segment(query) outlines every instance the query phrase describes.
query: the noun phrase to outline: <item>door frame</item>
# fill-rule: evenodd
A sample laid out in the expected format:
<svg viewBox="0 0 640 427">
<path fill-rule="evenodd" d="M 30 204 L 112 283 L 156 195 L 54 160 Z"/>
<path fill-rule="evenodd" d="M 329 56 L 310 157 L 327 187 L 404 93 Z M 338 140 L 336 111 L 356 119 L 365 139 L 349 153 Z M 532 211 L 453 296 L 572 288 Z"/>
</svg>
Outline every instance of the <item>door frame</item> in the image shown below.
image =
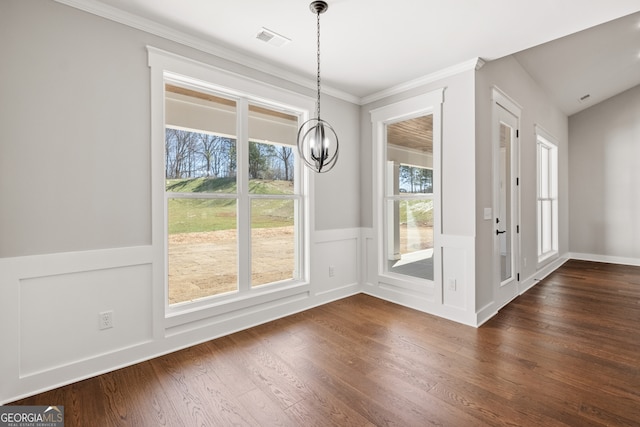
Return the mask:
<svg viewBox="0 0 640 427">
<path fill-rule="evenodd" d="M 493 275 L 494 297 L 498 310 L 519 295 L 520 291 L 521 240 L 520 225 L 521 200 L 520 193 L 520 137 L 519 132 L 522 108 L 502 91 L 494 87 L 492 91 L 492 168 L 493 174 L 492 185 L 494 218 L 492 222 L 493 262 Z M 511 170 L 511 221 L 510 225 L 511 231 L 511 250 L 513 262 L 512 280 L 502 283 L 501 274 L 501 266 L 500 239 L 496 231 L 498 225 L 495 220 L 498 216 L 500 211 L 500 127 L 502 110 L 515 118 L 515 129 L 516 133 L 510 158 Z"/>
</svg>

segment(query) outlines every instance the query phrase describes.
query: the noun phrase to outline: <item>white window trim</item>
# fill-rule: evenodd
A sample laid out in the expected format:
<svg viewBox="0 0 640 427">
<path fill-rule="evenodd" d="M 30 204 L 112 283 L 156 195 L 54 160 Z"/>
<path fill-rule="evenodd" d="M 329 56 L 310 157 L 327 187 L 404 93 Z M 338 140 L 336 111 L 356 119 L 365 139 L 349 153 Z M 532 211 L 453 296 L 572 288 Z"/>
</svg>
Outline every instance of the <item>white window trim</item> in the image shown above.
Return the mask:
<svg viewBox="0 0 640 427">
<path fill-rule="evenodd" d="M 536 238 L 537 246 L 538 268 L 559 257 L 559 251 L 558 208 L 558 172 L 558 142 L 556 138 L 539 125 L 535 125 L 536 143 L 536 176 L 537 180 L 536 193 L 536 225 L 537 229 Z M 552 235 L 552 239 L 551 250 L 544 253 L 540 253 L 541 241 L 540 243 L 541 235 L 540 189 L 541 184 L 540 167 L 540 144 L 551 150 L 551 156 L 549 168 L 549 175 L 550 187 L 553 194 L 544 199 L 551 201 L 555 208 L 551 211 L 556 213 L 551 219 Z"/>
<path fill-rule="evenodd" d="M 444 100 L 444 87 L 409 99 L 375 109 L 370 111 L 372 124 L 372 135 L 374 143 L 373 163 L 374 185 L 373 209 L 378 263 L 378 281 L 421 293 L 433 300 L 442 300 L 441 288 L 434 283 L 442 283 L 440 263 L 441 241 L 440 170 L 435 166 L 440 164 L 442 108 Z M 388 244 L 386 229 L 386 200 L 400 200 L 423 199 L 425 195 L 408 195 L 386 196 L 385 191 L 386 167 L 386 125 L 405 120 L 422 116 L 427 114 L 433 114 L 434 127 L 433 132 L 433 193 L 429 196 L 433 199 L 434 221 L 433 230 L 434 246 L 433 250 L 434 264 L 434 281 L 416 278 L 385 271 Z M 425 289 L 425 281 L 428 285 Z"/>
<path fill-rule="evenodd" d="M 165 126 L 164 113 L 164 84 L 166 75 L 178 75 L 183 82 L 191 82 L 196 86 L 203 85 L 239 99 L 241 103 L 253 102 L 278 107 L 298 114 L 301 122 L 306 121 L 316 106 L 311 98 L 237 74 L 147 45 L 151 82 L 151 180 L 153 271 L 153 300 L 155 324 L 154 334 L 162 334 L 161 328 L 171 328 L 210 317 L 222 315 L 233 311 L 295 295 L 309 291 L 310 273 L 310 233 L 313 228 L 312 202 L 313 198 L 311 193 L 313 176 L 301 164 L 297 166 L 295 180 L 302 196 L 300 200 L 301 217 L 298 267 L 300 279 L 281 282 L 274 286 L 260 286 L 249 290 L 248 281 L 248 272 L 238 271 L 239 288 L 242 292 L 205 298 L 194 302 L 170 306 L 168 302 L 166 217 L 164 151 Z M 239 257 L 250 252 L 249 239 L 245 242 L 239 242 Z M 239 124 L 237 140 L 241 142 L 247 123 Z M 248 206 L 239 206 L 239 215 L 249 215 Z M 238 173 L 238 189 L 245 178 Z M 241 156 L 239 147 L 239 161 L 244 161 L 245 156 Z"/>
</svg>

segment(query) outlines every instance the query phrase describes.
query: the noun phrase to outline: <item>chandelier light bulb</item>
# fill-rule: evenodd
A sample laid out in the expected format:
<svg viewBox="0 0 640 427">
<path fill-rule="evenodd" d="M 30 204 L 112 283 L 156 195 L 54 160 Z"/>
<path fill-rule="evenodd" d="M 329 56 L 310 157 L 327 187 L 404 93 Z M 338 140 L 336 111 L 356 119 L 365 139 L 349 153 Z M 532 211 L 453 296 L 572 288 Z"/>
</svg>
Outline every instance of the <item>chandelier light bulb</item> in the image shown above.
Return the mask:
<svg viewBox="0 0 640 427">
<path fill-rule="evenodd" d="M 321 173 L 327 172 L 333 168 L 337 161 L 339 144 L 337 135 L 335 131 L 328 122 L 317 118 L 313 118 L 304 123 L 300 128 L 298 132 L 298 146 L 299 152 L 305 164 L 316 172 Z"/>
</svg>

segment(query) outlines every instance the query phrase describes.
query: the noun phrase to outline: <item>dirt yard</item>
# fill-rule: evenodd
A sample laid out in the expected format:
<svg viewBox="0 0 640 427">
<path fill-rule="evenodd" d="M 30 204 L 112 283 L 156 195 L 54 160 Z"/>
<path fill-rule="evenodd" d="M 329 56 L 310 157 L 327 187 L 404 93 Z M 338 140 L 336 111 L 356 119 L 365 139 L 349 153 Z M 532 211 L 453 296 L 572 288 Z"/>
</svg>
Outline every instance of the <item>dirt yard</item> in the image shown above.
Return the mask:
<svg viewBox="0 0 640 427">
<path fill-rule="evenodd" d="M 237 234 L 235 230 L 222 231 L 176 234 L 169 235 L 169 303 L 173 304 L 237 290 Z M 264 284 L 292 278 L 294 266 L 294 228 L 287 227 L 256 229 L 252 231 L 253 252 L 252 257 L 252 284 Z M 433 247 L 433 227 L 419 227 L 419 233 L 407 233 L 407 226 L 403 224 L 400 228 L 401 253 L 404 253 Z"/>
<path fill-rule="evenodd" d="M 177 234 L 169 235 L 169 304 L 198 299 L 204 297 L 237 290 L 237 234 L 235 230 Z M 253 252 L 252 257 L 252 284 L 264 284 L 291 278 L 293 274 L 294 245 L 293 234 L 294 230 L 293 226 L 287 227 L 256 229 L 252 231 Z"/>
</svg>

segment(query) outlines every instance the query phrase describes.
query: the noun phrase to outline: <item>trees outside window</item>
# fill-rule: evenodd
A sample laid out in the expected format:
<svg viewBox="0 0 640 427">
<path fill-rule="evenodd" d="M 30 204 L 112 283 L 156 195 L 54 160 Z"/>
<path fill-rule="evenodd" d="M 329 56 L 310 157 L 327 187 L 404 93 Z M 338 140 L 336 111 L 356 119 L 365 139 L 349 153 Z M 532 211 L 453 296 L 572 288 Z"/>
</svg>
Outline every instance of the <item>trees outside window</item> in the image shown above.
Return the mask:
<svg viewBox="0 0 640 427">
<path fill-rule="evenodd" d="M 410 193 L 433 193 L 433 170 L 430 168 L 425 168 L 401 164 L 399 168 L 400 191 Z"/>
<path fill-rule="evenodd" d="M 223 93 L 212 93 L 207 87 L 195 88 L 176 79 L 168 79 L 165 83 L 165 190 L 167 223 L 168 303 L 172 305 L 190 302 L 209 297 L 247 292 L 255 287 L 300 279 L 300 237 L 302 193 L 296 183 L 296 154 L 294 150 L 298 119 L 297 115 L 263 105 L 252 105 L 249 100 Z"/>
</svg>

